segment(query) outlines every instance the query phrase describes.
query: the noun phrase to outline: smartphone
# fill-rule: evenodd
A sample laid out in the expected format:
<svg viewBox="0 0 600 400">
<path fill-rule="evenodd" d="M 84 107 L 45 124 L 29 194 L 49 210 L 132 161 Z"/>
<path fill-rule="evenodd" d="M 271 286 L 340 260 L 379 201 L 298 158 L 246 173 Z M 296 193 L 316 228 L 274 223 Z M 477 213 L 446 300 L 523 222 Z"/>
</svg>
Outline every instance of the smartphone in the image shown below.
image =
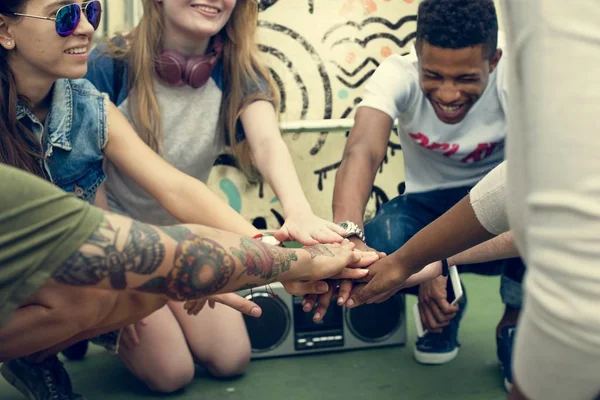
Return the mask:
<svg viewBox="0 0 600 400">
<path fill-rule="evenodd" d="M 456 265 L 449 268 L 449 278 L 451 282 L 451 286 L 448 291 L 448 299 L 451 305 L 456 305 L 462 298 L 464 294 L 459 276 Z M 421 319 L 417 301 L 413 308 L 413 313 L 418 337 L 424 336 L 427 332 L 423 327 Z"/>
</svg>

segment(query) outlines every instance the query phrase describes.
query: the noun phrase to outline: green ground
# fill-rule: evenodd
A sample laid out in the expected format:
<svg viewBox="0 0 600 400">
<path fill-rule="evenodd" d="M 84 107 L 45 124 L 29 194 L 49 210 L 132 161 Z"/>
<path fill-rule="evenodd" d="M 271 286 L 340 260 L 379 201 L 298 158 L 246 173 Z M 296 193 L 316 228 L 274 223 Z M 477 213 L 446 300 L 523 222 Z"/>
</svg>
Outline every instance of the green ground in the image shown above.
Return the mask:
<svg viewBox="0 0 600 400">
<path fill-rule="evenodd" d="M 320 355 L 254 361 L 247 374 L 239 379 L 228 381 L 217 381 L 199 373 L 194 383 L 182 392 L 169 396 L 168 399 L 237 400 L 304 399 L 323 400 L 352 400 L 356 399 L 391 400 L 407 399 L 430 400 L 442 399 L 479 400 L 500 400 L 506 397 L 495 353 L 494 329 L 502 311 L 498 293 L 499 278 L 463 275 L 469 301 L 468 310 L 461 326 L 460 339 L 462 347 L 458 357 L 448 365 L 431 367 L 422 366 L 415 362 L 412 355 L 415 331 L 411 312 L 408 327 L 409 340 L 406 346 Z M 91 400 L 102 399 L 117 399 L 126 400 L 164 398 L 149 392 L 131 376 L 122 364 L 99 348 L 93 347 L 85 361 L 66 363 L 76 390 Z M 15 400 L 23 398 L 3 380 L 0 384 L 0 400 Z M 411 310 L 415 298 L 409 298 L 407 310 Z"/>
</svg>

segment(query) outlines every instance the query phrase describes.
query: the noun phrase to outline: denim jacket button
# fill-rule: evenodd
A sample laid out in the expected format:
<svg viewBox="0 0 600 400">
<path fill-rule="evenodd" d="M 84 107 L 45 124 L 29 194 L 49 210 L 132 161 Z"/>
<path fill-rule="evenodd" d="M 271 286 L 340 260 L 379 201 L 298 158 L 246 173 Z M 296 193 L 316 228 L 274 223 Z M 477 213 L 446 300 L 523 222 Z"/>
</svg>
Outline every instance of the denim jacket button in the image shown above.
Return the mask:
<svg viewBox="0 0 600 400">
<path fill-rule="evenodd" d="M 83 199 L 84 195 L 84 190 L 80 187 L 76 185 L 75 186 L 74 192 L 78 198 Z"/>
</svg>

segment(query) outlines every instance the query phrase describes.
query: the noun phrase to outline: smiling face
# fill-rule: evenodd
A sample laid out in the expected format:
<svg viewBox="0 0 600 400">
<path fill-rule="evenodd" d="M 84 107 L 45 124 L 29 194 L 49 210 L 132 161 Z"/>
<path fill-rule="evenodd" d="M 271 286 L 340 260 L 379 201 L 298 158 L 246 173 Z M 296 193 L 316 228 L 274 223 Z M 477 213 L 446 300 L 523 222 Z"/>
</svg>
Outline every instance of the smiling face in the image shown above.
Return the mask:
<svg viewBox="0 0 600 400">
<path fill-rule="evenodd" d="M 203 39 L 207 39 L 216 34 L 224 27 L 229 20 L 238 0 L 156 0 L 162 8 L 162 11 L 165 34 L 171 36 L 176 35 L 178 38 L 169 38 L 169 40 L 181 43 L 184 42 L 193 42 Z"/>
<path fill-rule="evenodd" d="M 481 96 L 486 89 L 490 73 L 494 71 L 502 55 L 501 50 L 497 50 L 491 60 L 484 56 L 484 45 L 479 45 L 458 49 L 448 49 L 437 47 L 423 41 L 418 48 L 420 86 L 433 107 L 438 118 L 443 122 L 449 124 L 455 124 L 461 122 L 471 108 Z"/>
<path fill-rule="evenodd" d="M 9 57 L 9 64 L 14 72 L 22 79 L 53 80 L 64 78 L 76 79 L 84 76 L 87 71 L 87 61 L 94 30 L 82 12 L 79 24 L 71 36 L 62 37 L 57 34 L 54 21 L 25 17 L 2 16 L 2 26 L 0 32 L 0 42 L 6 50 L 10 50 Z M 21 13 L 33 16 L 55 18 L 57 10 L 66 4 L 76 3 L 81 5 L 83 1 L 29 0 Z"/>
</svg>

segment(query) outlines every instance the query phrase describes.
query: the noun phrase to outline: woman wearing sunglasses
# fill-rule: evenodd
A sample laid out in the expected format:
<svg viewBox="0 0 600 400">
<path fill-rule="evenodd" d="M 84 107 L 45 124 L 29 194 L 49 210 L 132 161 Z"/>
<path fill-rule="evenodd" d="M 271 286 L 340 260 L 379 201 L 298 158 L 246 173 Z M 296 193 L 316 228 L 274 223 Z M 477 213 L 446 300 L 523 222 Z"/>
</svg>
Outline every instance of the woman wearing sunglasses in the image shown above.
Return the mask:
<svg viewBox="0 0 600 400">
<path fill-rule="evenodd" d="M 48 0 L 3 0 L 0 4 L 0 78 L 2 86 L 0 93 L 0 162 L 16 166 L 42 177 L 88 201 L 93 201 L 97 190 L 105 179 L 102 165 L 105 159 L 154 197 L 176 218 L 185 222 L 203 224 L 250 236 L 258 234 L 256 229 L 215 195 L 202 183 L 175 169 L 144 144 L 118 109 L 86 80 L 77 80 L 86 74 L 89 51 L 93 34 L 100 22 L 102 6 L 99 1 L 75 2 Z M 62 319 L 70 310 L 56 309 L 53 304 L 34 304 L 20 308 L 9 325 L 1 329 L 2 346 L 21 354 L 43 350 L 43 344 L 55 337 L 71 337 L 84 329 L 78 315 L 72 314 L 69 319 Z M 42 364 L 19 358 L 3 364 L 2 372 L 27 398 L 41 399 L 58 398 L 62 399 L 83 398 L 72 392 L 69 378 L 56 356 L 50 356 Z M 240 354 L 234 367 L 241 371 L 248 361 L 249 345 L 241 316 L 232 310 L 233 317 L 228 323 L 237 340 L 228 345 Z M 119 298 L 109 293 L 87 291 L 77 300 L 98 308 L 109 302 L 115 303 Z M 24 328 L 33 318 L 38 326 L 42 318 L 47 322 L 45 332 Z M 92 309 L 88 314 L 93 315 L 98 309 Z"/>
<path fill-rule="evenodd" d="M 282 205 L 286 219 L 285 226 L 275 235 L 279 239 L 292 238 L 306 245 L 342 240 L 345 231 L 338 226 L 315 216 L 303 192 L 288 150 L 279 131 L 277 115 L 277 91 L 266 68 L 261 62 L 255 36 L 258 14 L 257 2 L 252 0 L 142 0 L 144 13 L 139 24 L 126 37 L 118 36 L 92 54 L 87 78 L 101 91 L 108 93 L 111 99 L 128 118 L 142 139 L 175 167 L 205 182 L 217 157 L 228 143 L 244 171 L 249 171 L 255 166 L 273 189 Z M 249 362 L 248 341 L 239 339 L 246 330 L 241 317 L 226 309 L 205 309 L 196 317 L 190 317 L 180 304 L 171 304 L 123 333 L 122 342 L 132 343 L 131 332 L 137 332 L 140 345 L 121 348 L 119 355 L 132 372 L 151 388 L 168 393 L 186 386 L 194 377 L 194 359 L 215 376 L 232 376 L 243 372 Z M 167 224 L 174 222 L 164 209 L 113 165 L 108 163 L 106 188 L 111 209 L 148 223 Z"/>
</svg>

